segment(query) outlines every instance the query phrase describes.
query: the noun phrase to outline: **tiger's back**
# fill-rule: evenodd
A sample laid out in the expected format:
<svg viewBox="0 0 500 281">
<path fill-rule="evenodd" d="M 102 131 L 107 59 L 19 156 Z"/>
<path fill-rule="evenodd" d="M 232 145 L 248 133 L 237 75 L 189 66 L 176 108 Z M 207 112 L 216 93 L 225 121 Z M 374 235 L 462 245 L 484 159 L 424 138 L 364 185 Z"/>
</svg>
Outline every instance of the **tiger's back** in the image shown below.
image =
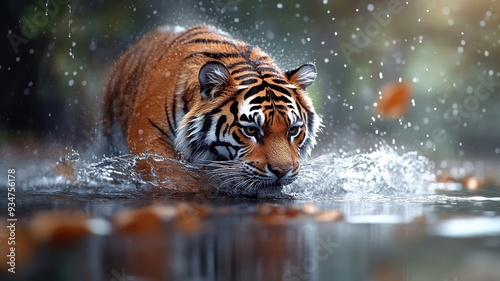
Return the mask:
<svg viewBox="0 0 500 281">
<path fill-rule="evenodd" d="M 257 48 L 232 38 L 227 34 L 214 28 L 201 25 L 186 30 L 162 28 L 151 31 L 141 39 L 118 60 L 107 85 L 104 100 L 104 128 L 109 134 L 114 126 L 118 126 L 124 135 L 129 150 L 135 154 L 146 152 L 177 159 L 182 158 L 195 163 L 216 161 L 238 162 L 244 163 L 237 173 L 250 174 L 243 177 L 250 182 L 257 175 L 258 185 L 289 184 L 298 174 L 299 160 L 307 155 L 315 144 L 315 138 L 320 122 L 304 89 L 312 83 L 316 75 L 315 66 L 308 64 L 288 72 L 282 72 L 268 55 Z"/>
</svg>

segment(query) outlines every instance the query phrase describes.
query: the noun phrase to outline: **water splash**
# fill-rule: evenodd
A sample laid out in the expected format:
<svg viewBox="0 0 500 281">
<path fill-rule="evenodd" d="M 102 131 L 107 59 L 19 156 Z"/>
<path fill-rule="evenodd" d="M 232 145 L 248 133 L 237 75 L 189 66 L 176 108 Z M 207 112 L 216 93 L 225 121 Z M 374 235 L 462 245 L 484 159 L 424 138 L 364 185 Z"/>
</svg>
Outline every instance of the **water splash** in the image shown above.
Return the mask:
<svg viewBox="0 0 500 281">
<path fill-rule="evenodd" d="M 303 197 L 332 196 L 343 194 L 372 194 L 405 196 L 417 194 L 432 193 L 431 185 L 435 180 L 435 175 L 433 171 L 433 164 L 425 157 L 420 155 L 416 152 L 407 152 L 401 155 L 385 143 L 380 143 L 376 151 L 365 153 L 359 153 L 345 157 L 335 157 L 331 155 L 324 155 L 304 163 L 301 171 L 302 176 L 297 183 L 285 188 L 285 192 Z"/>
<path fill-rule="evenodd" d="M 107 196 L 133 196 L 140 191 L 139 186 L 144 183 L 138 181 L 140 179 L 136 174 L 133 168 L 134 162 L 132 156 L 126 156 L 111 158 L 105 158 L 100 161 L 93 163 L 87 163 L 81 160 L 77 152 L 74 152 L 62 158 L 54 168 L 54 163 L 48 163 L 44 161 L 43 169 L 40 169 L 40 163 L 35 163 L 30 167 L 25 167 L 25 171 L 26 177 L 21 179 L 22 183 L 18 190 L 32 194 L 68 195 Z"/>
<path fill-rule="evenodd" d="M 432 163 L 426 158 L 415 152 L 408 152 L 400 155 L 387 144 L 381 143 L 375 151 L 343 157 L 334 157 L 330 155 L 323 155 L 308 161 L 302 165 L 300 177 L 291 185 L 284 187 L 282 195 L 300 198 L 332 198 L 340 196 L 355 196 L 372 195 L 405 197 L 432 193 L 432 184 L 435 180 Z M 37 176 L 23 186 L 32 191 L 65 192 L 80 194 L 107 195 L 111 194 L 132 195 L 138 192 L 155 190 L 160 186 L 163 190 L 178 191 L 190 181 L 194 181 L 206 185 L 211 182 L 203 170 L 178 160 L 165 158 L 155 155 L 148 154 L 134 155 L 130 154 L 112 157 L 104 157 L 97 161 L 83 161 L 78 152 L 74 151 L 61 159 L 54 169 L 56 176 L 51 176 L 47 173 L 41 177 Z M 152 177 L 148 179 L 143 179 L 137 169 L 138 165 L 141 161 L 149 164 Z M 168 168 L 164 171 L 157 171 L 158 163 Z M 268 193 L 266 197 L 280 196 Z M 40 185 L 51 188 L 38 189 Z M 172 167 L 176 167 L 176 172 L 171 172 Z"/>
</svg>

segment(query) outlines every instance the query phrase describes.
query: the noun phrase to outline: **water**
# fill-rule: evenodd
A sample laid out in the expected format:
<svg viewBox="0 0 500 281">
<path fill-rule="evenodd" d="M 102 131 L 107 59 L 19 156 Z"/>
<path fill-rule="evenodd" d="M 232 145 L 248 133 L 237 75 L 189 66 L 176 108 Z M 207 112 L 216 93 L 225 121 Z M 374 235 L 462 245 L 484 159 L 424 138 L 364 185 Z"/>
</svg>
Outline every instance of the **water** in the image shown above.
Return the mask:
<svg viewBox="0 0 500 281">
<path fill-rule="evenodd" d="M 433 193 L 433 184 L 435 180 L 433 165 L 427 158 L 414 151 L 399 153 L 384 142 L 380 142 L 370 151 L 349 155 L 337 156 L 333 154 L 327 154 L 312 158 L 302 163 L 300 176 L 297 181 L 283 189 L 282 195 L 287 195 L 299 199 L 333 198 L 341 194 L 369 194 L 403 196 Z M 54 169 L 62 170 L 51 176 L 49 171 L 43 171 L 41 175 L 39 168 L 34 166 L 28 169 L 31 176 L 26 180 L 22 190 L 48 193 L 61 192 L 65 189 L 75 193 L 100 195 L 134 191 L 137 185 L 163 189 L 167 188 L 181 190 L 184 183 L 189 177 L 202 178 L 209 183 L 214 182 L 214 189 L 233 196 L 245 196 L 250 194 L 242 193 L 237 193 L 241 190 L 220 189 L 214 179 L 204 175 L 203 171 L 196 167 L 180 161 L 149 154 L 135 155 L 130 154 L 113 157 L 104 157 L 99 160 L 82 160 L 76 150 L 60 158 Z M 181 166 L 185 175 L 175 178 L 171 176 L 163 180 L 158 178 L 147 181 L 143 181 L 135 169 L 138 162 L 145 160 L 162 162 L 167 166 Z M 272 199 L 281 194 L 257 194 L 250 195 L 266 196 Z M 39 188 L 40 185 L 45 186 L 52 186 L 52 188 Z M 109 186 L 105 189 L 99 188 L 103 185 Z"/>
<path fill-rule="evenodd" d="M 19 256 L 16 278 L 1 271 L 2 280 L 37 280 L 42 273 L 50 280 L 332 280 L 435 280 L 498 280 L 500 273 L 496 266 L 500 260 L 500 192 L 491 186 L 479 191 L 456 190 L 458 184 L 436 184 L 433 172 L 433 163 L 416 152 L 398 152 L 381 142 L 374 149 L 341 157 L 326 155 L 311 159 L 304 164 L 303 175 L 295 186 L 285 188 L 283 196 L 260 198 L 208 193 L 180 193 L 156 187 L 160 182 L 141 180 L 134 171 L 135 162 L 151 155 L 110 157 L 87 159 L 74 151 L 61 158 L 60 162 L 70 164 L 74 177 L 70 179 L 53 174 L 54 162 L 38 160 L 17 170 L 20 177 L 17 183 L 16 202 L 18 252 L 28 252 Z M 82 217 L 70 217 L 70 221 L 79 221 L 90 232 L 68 244 L 41 237 L 55 220 L 64 226 L 66 217 L 76 213 Z M 343 218 L 322 217 L 319 213 L 341 212 Z M 199 176 L 194 167 L 186 167 L 191 176 Z M 6 197 L 2 197 L 0 205 L 7 206 Z M 45 227 L 35 226 L 38 219 Z M 76 237 L 70 231 L 64 237 Z M 32 245 L 28 251 L 23 244 Z"/>
</svg>

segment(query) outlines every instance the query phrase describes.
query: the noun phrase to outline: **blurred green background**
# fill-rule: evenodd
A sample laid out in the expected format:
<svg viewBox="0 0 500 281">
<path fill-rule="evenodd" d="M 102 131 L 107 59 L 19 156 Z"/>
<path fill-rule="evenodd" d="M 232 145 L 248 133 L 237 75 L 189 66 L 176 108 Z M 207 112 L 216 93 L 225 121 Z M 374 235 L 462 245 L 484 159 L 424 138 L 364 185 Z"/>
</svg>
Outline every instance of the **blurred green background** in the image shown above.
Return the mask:
<svg viewBox="0 0 500 281">
<path fill-rule="evenodd" d="M 315 62 L 319 72 L 317 81 L 309 92 L 324 120 L 325 126 L 317 152 L 344 152 L 356 147 L 371 146 L 380 137 L 401 150 L 417 150 L 435 160 L 456 158 L 471 159 L 485 158 L 496 159 L 500 154 L 500 1 L 430 0 L 336 1 L 332 0 L 300 1 L 251 1 L 235 0 L 195 1 L 94 1 L 42 0 L 38 1 L 6 0 L 2 9 L 0 73 L 1 77 L 0 116 L 0 143 L 4 149 L 38 143 L 50 143 L 83 151 L 90 148 L 97 136 L 102 88 L 113 62 L 120 54 L 149 29 L 162 25 L 191 25 L 201 23 L 211 24 L 229 32 L 238 38 L 258 46 L 270 53 L 284 70 L 308 62 Z M 412 83 L 412 105 L 406 116 L 396 120 L 382 120 L 373 113 L 373 105 L 383 84 L 400 80 Z"/>
</svg>

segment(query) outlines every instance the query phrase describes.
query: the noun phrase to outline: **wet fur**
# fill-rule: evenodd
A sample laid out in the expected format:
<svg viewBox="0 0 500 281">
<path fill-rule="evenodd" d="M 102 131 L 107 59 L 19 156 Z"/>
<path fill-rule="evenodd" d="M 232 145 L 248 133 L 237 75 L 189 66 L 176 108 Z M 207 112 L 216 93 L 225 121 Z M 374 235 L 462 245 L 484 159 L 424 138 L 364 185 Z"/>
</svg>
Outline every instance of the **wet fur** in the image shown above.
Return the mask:
<svg viewBox="0 0 500 281">
<path fill-rule="evenodd" d="M 282 72 L 268 55 L 257 48 L 232 38 L 226 33 L 212 27 L 201 25 L 185 30 L 178 28 L 159 28 L 148 33 L 123 55 L 116 63 L 105 90 L 103 106 L 103 123 L 105 132 L 108 136 L 117 130 L 124 136 L 128 150 L 135 154 L 150 153 L 169 158 L 185 160 L 206 170 L 208 178 L 224 188 L 251 192 L 263 188 L 277 189 L 281 186 L 293 182 L 300 168 L 300 162 L 304 160 L 316 143 L 315 138 L 321 123 L 305 90 L 316 78 L 316 68 L 310 63 L 291 71 Z M 156 167 L 144 165 L 141 172 L 146 176 Z M 165 170 L 165 178 L 170 173 L 180 173 L 174 167 Z M 250 136 L 244 132 L 258 130 L 260 135 Z"/>
</svg>

